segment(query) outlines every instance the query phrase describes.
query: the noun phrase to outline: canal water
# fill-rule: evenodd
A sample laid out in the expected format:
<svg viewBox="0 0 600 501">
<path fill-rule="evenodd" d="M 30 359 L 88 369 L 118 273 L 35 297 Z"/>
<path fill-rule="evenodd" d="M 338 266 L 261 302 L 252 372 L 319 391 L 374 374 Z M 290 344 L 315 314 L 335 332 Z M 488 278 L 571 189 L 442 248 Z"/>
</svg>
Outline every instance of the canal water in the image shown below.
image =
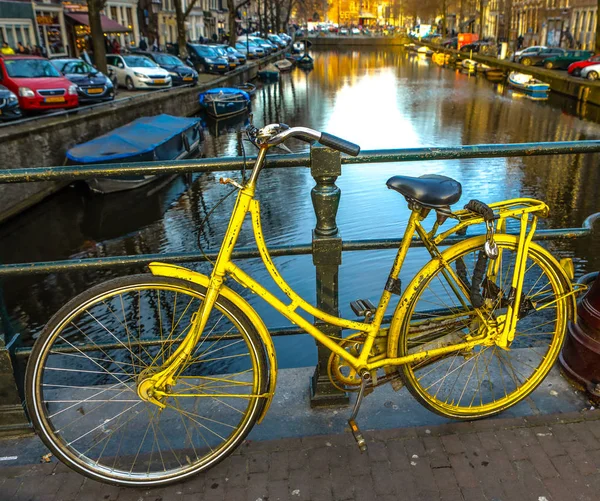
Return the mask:
<svg viewBox="0 0 600 501">
<path fill-rule="evenodd" d="M 553 95 L 545 102 L 533 101 L 487 79 L 434 65 L 432 61 L 397 49 L 315 51 L 315 68 L 309 73 L 296 69 L 276 83 L 260 87 L 252 103 L 255 125 L 276 122 L 307 126 L 332 133 L 362 145 L 362 149 L 433 147 L 489 143 L 508 143 L 594 139 L 600 138 L 600 126 L 595 121 L 596 108 L 582 108 L 569 99 Z M 234 197 L 220 205 L 200 231 L 199 223 L 229 189 L 218 183 L 218 175 L 206 174 L 111 196 L 89 196 L 82 189 L 69 188 L 0 227 L 0 262 L 8 263 L 164 252 L 197 252 L 199 240 L 205 250 L 216 250 L 226 226 Z M 385 180 L 394 175 L 443 174 L 458 179 L 463 184 L 463 198 L 457 209 L 473 197 L 488 202 L 517 197 L 535 197 L 546 201 L 552 210 L 549 218 L 541 223 L 543 227 L 579 227 L 587 216 L 600 210 L 598 155 L 570 155 L 547 157 L 480 159 L 346 166 L 337 182 L 342 192 L 338 221 L 343 239 L 400 238 L 409 214 L 405 200 L 397 193 L 386 189 Z M 30 345 L 50 316 L 69 299 L 95 283 L 126 272 L 121 270 L 51 274 L 4 280 L 2 288 L 13 332 L 20 333 L 23 344 Z M 264 171 L 258 190 L 266 239 L 272 245 L 309 243 L 316 222 L 309 195 L 314 183 L 307 168 Z M 389 271 L 394 251 L 344 252 L 340 275 L 340 308 L 342 315 L 353 317 L 348 303 L 358 298 L 369 298 L 376 303 Z M 205 156 L 254 154 L 253 146 L 241 142 L 244 118 L 225 123 L 207 124 Z M 600 237 L 588 237 L 582 240 L 548 244 L 556 254 L 574 258 L 577 275 L 600 269 Z M 275 259 L 285 279 L 309 300 L 315 299 L 315 276 L 311 256 Z M 308 336 L 295 336 L 276 339 L 281 367 L 307 366 L 316 363 L 315 343 Z M 425 262 L 424 250 L 413 249 L 400 277 L 405 285 Z M 254 297 L 248 298 L 271 327 L 287 326 L 286 321 Z M 244 261 L 243 268 L 267 285 L 271 283 L 259 260 Z M 250 228 L 245 226 L 238 245 L 254 245 Z M 289 146 L 295 152 L 306 151 L 307 144 L 290 141 Z M 208 273 L 207 264 L 196 264 L 192 268 Z M 228 174 L 239 179 L 239 171 Z"/>
</svg>

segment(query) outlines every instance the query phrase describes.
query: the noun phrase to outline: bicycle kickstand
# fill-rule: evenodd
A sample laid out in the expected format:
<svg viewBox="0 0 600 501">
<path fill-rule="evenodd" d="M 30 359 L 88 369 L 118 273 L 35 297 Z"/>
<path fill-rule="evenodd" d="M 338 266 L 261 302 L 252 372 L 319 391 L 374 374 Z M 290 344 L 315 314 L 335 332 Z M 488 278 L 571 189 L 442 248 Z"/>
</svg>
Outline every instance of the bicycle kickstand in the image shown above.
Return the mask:
<svg viewBox="0 0 600 501">
<path fill-rule="evenodd" d="M 355 402 L 352 414 L 348 421 L 350 428 L 360 450 L 362 454 L 367 451 L 367 444 L 355 420 L 364 396 L 366 385 L 371 379 L 371 375 L 369 371 L 364 371 L 361 375 L 361 383 L 356 402 Z"/>
</svg>

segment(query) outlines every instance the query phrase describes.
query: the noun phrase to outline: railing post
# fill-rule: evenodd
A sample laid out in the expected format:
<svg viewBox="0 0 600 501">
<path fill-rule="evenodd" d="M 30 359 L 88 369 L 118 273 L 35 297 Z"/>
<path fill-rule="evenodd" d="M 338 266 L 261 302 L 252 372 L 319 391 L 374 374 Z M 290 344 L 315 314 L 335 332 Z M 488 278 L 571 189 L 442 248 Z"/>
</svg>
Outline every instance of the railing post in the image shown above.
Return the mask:
<svg viewBox="0 0 600 501">
<path fill-rule="evenodd" d="M 338 270 L 341 263 L 342 241 L 336 222 L 336 218 L 341 192 L 334 182 L 341 173 L 341 165 L 340 152 L 320 146 L 313 146 L 310 153 L 311 163 L 311 174 L 317 183 L 310 192 L 317 221 L 312 237 L 313 262 L 316 268 L 316 297 L 317 307 L 330 314 L 338 315 Z M 318 351 L 318 362 L 311 381 L 311 406 L 345 405 L 349 402 L 348 395 L 333 386 L 328 378 L 327 367 L 330 351 L 317 343 Z M 315 319 L 315 323 L 328 335 L 341 337 L 341 328 L 326 324 Z"/>
<path fill-rule="evenodd" d="M 16 383 L 14 371 L 10 353 L 6 346 L 6 342 L 11 340 L 14 335 L 5 305 L 2 284 L 0 281 L 0 436 L 16 436 L 32 432 L 31 426 L 26 416 Z"/>
</svg>

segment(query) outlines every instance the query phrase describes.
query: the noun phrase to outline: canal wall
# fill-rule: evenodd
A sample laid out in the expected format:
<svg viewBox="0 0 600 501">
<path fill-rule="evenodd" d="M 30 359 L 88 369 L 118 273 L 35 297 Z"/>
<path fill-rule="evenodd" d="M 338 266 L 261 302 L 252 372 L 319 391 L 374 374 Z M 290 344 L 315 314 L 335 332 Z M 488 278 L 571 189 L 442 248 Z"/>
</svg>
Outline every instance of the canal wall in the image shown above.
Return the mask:
<svg viewBox="0 0 600 501">
<path fill-rule="evenodd" d="M 473 54 L 472 59 L 503 70 L 507 72 L 516 71 L 523 73 L 532 75 L 542 81 L 549 84 L 552 92 L 556 92 L 574 98 L 583 103 L 590 103 L 600 106 L 600 82 L 569 76 L 567 72 L 562 70 L 550 70 L 540 67 L 525 66 L 506 60 L 502 60 L 492 57 Z M 433 50 L 439 51 L 454 55 L 464 59 L 470 56 L 455 50 L 429 46 Z"/>
<path fill-rule="evenodd" d="M 307 37 L 306 39 L 312 43 L 313 47 L 326 48 L 339 48 L 351 46 L 367 46 L 374 47 L 397 46 L 403 46 L 406 44 L 411 42 L 411 39 L 405 36 L 389 37 L 374 37 L 359 35 L 354 36 L 319 36 Z"/>
<path fill-rule="evenodd" d="M 26 168 L 64 165 L 66 151 L 75 145 L 92 139 L 143 116 L 153 116 L 162 113 L 179 116 L 190 116 L 199 112 L 198 93 L 216 86 L 229 86 L 239 84 L 256 78 L 259 68 L 282 56 L 280 52 L 258 62 L 252 62 L 224 76 L 216 76 L 208 82 L 192 87 L 149 92 L 97 106 L 84 108 L 63 115 L 44 117 L 13 124 L 0 128 L 0 169 Z M 17 214 L 64 187 L 66 183 L 45 183 L 0 184 L 0 222 Z"/>
</svg>

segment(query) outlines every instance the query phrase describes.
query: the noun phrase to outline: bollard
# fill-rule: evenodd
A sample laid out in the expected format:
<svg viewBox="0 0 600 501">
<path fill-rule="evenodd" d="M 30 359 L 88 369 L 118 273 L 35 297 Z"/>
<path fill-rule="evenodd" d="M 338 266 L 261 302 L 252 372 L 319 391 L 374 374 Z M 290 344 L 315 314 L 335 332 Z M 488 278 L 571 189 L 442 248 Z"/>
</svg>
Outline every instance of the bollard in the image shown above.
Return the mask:
<svg viewBox="0 0 600 501">
<path fill-rule="evenodd" d="M 316 295 L 317 307 L 330 314 L 338 316 L 338 273 L 342 252 L 342 240 L 336 224 L 336 218 L 341 192 L 334 182 L 341 173 L 341 162 L 340 153 L 332 149 L 319 146 L 311 146 L 310 163 L 311 173 L 316 183 L 310 193 L 317 221 L 312 237 L 313 262 L 316 269 Z M 330 351 L 317 343 L 318 351 L 318 362 L 311 380 L 311 407 L 341 405 L 349 404 L 348 394 L 339 390 L 332 385 L 328 377 L 327 368 Z M 326 335 L 341 337 L 341 328 L 324 323 L 315 319 L 315 323 Z"/>
<path fill-rule="evenodd" d="M 6 341 L 10 342 L 15 335 L 12 328 L 4 302 L 2 285 L 0 282 L 0 436 L 17 436 L 32 432 L 31 426 L 28 420 L 20 397 L 15 379 L 14 371 L 10 353 L 6 345 Z"/>
</svg>

